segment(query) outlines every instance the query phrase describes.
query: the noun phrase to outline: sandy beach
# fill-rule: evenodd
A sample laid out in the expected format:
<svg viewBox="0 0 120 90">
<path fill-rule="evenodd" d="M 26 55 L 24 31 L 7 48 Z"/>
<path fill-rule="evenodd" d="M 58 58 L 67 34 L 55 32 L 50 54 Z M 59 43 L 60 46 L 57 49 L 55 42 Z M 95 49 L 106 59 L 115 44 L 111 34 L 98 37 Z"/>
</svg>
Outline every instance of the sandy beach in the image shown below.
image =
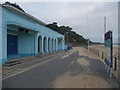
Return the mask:
<svg viewBox="0 0 120 90">
<path fill-rule="evenodd" d="M 94 46 L 90 46 L 90 48 L 93 48 L 100 51 L 101 52 L 105 52 L 105 48 L 104 45 L 92 45 Z M 120 49 L 120 47 L 113 47 L 113 56 L 117 55 L 118 57 L 118 49 Z"/>
<path fill-rule="evenodd" d="M 61 76 L 58 78 L 57 78 L 55 83 L 53 87 L 56 88 L 112 88 L 105 80 L 95 76 L 85 75 L 70 76 L 69 74 L 64 74 L 66 75 Z"/>
</svg>

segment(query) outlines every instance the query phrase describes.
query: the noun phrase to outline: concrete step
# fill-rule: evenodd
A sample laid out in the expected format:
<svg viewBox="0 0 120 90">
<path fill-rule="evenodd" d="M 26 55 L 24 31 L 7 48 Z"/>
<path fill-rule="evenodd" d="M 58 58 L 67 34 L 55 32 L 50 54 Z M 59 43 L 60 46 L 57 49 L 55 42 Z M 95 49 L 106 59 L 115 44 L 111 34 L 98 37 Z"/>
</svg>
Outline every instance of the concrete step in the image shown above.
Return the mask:
<svg viewBox="0 0 120 90">
<path fill-rule="evenodd" d="M 34 60 L 35 59 L 39 57 L 33 56 L 28 56 L 30 57 L 25 57 L 14 59 L 10 60 L 3 65 L 5 67 L 9 67 L 19 64 L 24 63 L 28 61 Z"/>
<path fill-rule="evenodd" d="M 43 54 L 39 54 L 36 56 L 28 56 L 14 59 L 12 59 L 6 62 L 6 63 L 2 66 L 7 68 L 8 66 L 8 68 L 16 65 L 21 64 L 26 62 L 31 61 L 35 59 L 37 59 L 47 56 L 53 55 L 59 52 L 50 52 L 48 53 Z"/>
</svg>

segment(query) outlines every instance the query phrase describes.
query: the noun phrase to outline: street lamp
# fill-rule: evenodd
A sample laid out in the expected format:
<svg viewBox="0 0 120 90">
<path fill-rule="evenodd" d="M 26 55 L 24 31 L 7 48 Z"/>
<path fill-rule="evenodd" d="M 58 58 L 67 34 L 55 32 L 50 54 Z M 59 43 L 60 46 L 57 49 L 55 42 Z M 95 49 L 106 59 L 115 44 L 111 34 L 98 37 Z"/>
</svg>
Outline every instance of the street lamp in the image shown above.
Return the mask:
<svg viewBox="0 0 120 90">
<path fill-rule="evenodd" d="M 89 32 L 89 25 L 88 14 L 87 15 L 87 24 L 88 34 Z M 88 52 L 89 50 L 89 37 L 88 39 Z"/>
<path fill-rule="evenodd" d="M 89 50 L 89 38 L 88 40 L 88 52 Z"/>
</svg>

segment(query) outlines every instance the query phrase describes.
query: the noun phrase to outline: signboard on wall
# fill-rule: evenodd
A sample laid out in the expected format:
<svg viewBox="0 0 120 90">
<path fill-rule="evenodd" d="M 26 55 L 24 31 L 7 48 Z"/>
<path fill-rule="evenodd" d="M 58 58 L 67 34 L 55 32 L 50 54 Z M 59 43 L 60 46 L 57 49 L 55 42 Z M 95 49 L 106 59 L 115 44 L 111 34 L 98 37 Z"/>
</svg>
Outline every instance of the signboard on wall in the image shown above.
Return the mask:
<svg viewBox="0 0 120 90">
<path fill-rule="evenodd" d="M 28 33 L 28 30 L 21 28 L 19 28 L 19 32 L 26 33 Z"/>
<path fill-rule="evenodd" d="M 106 64 L 110 67 L 112 67 L 112 31 L 108 31 L 108 32 L 104 34 L 104 38 L 105 42 L 104 47 L 105 45 L 105 56 L 104 60 Z"/>
<path fill-rule="evenodd" d="M 58 43 L 62 42 L 60 41 L 62 40 L 58 40 Z"/>
<path fill-rule="evenodd" d="M 61 43 L 61 38 L 58 38 L 58 43 Z"/>
</svg>

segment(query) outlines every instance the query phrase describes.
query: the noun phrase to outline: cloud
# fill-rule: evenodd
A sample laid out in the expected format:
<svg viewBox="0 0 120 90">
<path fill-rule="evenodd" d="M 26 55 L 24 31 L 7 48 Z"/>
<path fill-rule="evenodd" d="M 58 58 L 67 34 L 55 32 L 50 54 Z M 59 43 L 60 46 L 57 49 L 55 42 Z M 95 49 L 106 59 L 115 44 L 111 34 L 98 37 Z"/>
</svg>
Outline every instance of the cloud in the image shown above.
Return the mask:
<svg viewBox="0 0 120 90">
<path fill-rule="evenodd" d="M 39 3 L 18 3 L 22 6 L 31 14 L 43 21 L 47 23 L 52 23 L 54 21 L 58 22 L 58 25 L 68 25 L 73 28 L 73 30 L 80 34 L 82 34 L 84 37 L 89 38 L 94 41 L 98 41 L 103 42 L 104 25 L 104 21 L 103 19 L 105 15 L 107 18 L 107 30 L 112 29 L 115 35 L 116 34 L 117 34 L 118 29 L 117 24 L 118 17 L 117 14 L 117 3 L 113 2 L 106 2 L 108 3 L 102 2 L 83 2 L 63 2 L 59 3 L 55 2 L 48 2 L 46 3 L 43 2 Z M 89 30 L 88 31 L 87 22 L 87 13 L 88 15 Z M 37 15 L 36 13 L 37 11 Z"/>
<path fill-rule="evenodd" d="M 107 18 L 107 30 L 112 29 L 113 31 L 114 41 L 117 42 L 116 37 L 117 39 L 118 29 L 118 11 L 117 2 L 18 2 L 18 3 L 25 11 L 39 19 L 45 22 L 46 23 L 51 23 L 54 21 L 55 21 L 59 24 L 57 25 L 67 25 L 73 28 L 73 30 L 80 34 L 82 34 L 85 38 L 89 38 L 93 41 L 98 41 L 103 42 L 104 25 L 104 21 L 103 19 L 105 15 Z M 87 22 L 87 13 L 88 15 L 89 30 L 88 31 Z"/>
<path fill-rule="evenodd" d="M 8 0 L 11 2 L 118 2 L 120 0 Z M 9 1 L 7 0 L 1 0 L 0 2 Z"/>
</svg>

